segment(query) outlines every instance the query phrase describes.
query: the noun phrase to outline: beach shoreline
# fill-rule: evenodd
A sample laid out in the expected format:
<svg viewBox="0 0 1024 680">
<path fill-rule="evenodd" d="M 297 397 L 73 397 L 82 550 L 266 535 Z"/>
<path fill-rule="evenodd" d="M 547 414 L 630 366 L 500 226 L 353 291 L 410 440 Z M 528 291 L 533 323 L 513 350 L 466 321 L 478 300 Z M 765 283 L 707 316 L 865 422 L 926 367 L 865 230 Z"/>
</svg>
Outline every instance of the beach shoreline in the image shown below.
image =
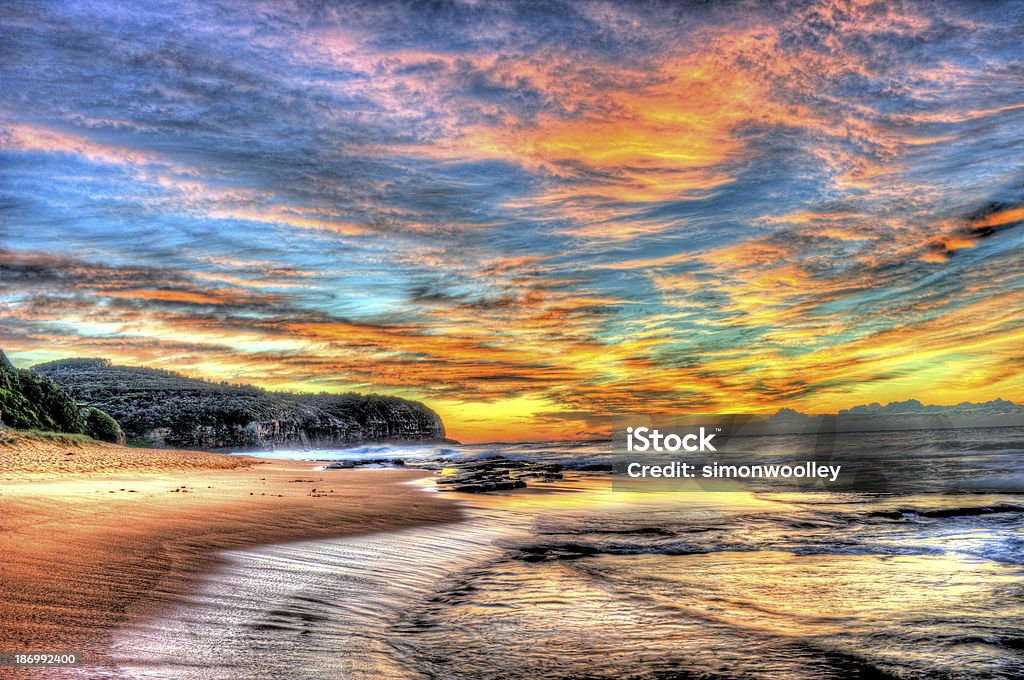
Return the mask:
<svg viewBox="0 0 1024 680">
<path fill-rule="evenodd" d="M 0 615 L 0 651 L 75 651 L 86 655 L 86 665 L 105 664 L 110 637 L 125 624 L 150 618 L 187 595 L 200 576 L 216 568 L 221 551 L 296 541 L 370 534 L 461 520 L 459 506 L 409 483 L 430 474 L 419 470 L 318 470 L 315 463 L 196 452 L 128 448 L 109 444 L 58 439 L 48 440 L 6 431 L 0 449 Z"/>
</svg>

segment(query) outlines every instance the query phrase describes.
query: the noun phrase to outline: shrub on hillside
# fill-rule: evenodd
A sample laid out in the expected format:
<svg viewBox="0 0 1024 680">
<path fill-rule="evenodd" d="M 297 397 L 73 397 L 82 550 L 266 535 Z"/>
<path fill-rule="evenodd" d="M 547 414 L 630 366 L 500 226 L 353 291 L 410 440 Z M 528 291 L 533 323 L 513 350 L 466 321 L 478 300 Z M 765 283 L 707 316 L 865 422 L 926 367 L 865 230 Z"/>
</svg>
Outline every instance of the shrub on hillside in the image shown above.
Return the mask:
<svg viewBox="0 0 1024 680">
<path fill-rule="evenodd" d="M 124 443 L 124 434 L 116 421 L 110 416 L 99 408 L 91 407 L 86 410 L 86 429 L 85 433 L 94 439 L 115 443 Z"/>
<path fill-rule="evenodd" d="M 87 434 L 96 439 L 113 442 L 121 442 L 124 438 L 121 428 L 111 416 L 96 407 L 81 408 L 73 397 L 50 378 L 30 370 L 16 368 L 0 350 L 0 419 L 2 423 L 16 429 L 66 433 L 71 434 Z"/>
<path fill-rule="evenodd" d="M 51 379 L 28 370 L 15 368 L 0 351 L 0 412 L 4 424 L 21 429 L 33 429 L 77 433 L 85 432 L 86 422 L 75 400 Z"/>
</svg>

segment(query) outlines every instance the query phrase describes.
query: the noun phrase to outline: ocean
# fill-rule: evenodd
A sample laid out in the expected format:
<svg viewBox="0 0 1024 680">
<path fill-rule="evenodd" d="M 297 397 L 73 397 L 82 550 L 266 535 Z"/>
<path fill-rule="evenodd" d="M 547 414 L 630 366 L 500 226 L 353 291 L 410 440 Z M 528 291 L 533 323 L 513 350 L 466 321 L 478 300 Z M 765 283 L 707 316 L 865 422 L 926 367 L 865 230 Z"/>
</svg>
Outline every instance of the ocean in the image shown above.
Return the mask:
<svg viewBox="0 0 1024 680">
<path fill-rule="evenodd" d="M 1024 468 L 1024 428 L 987 428 L 949 432 L 863 433 L 857 443 L 896 470 L 909 459 L 931 460 L 900 493 L 774 492 L 764 486 L 730 491 L 624 491 L 613 486 L 609 473 L 578 468 L 611 463 L 610 442 L 557 442 L 462 446 L 364 447 L 335 451 L 275 451 L 266 456 L 326 461 L 396 460 L 408 466 L 440 457 L 458 460 L 495 456 L 565 465 L 563 479 L 531 483 L 528 489 L 488 494 L 444 494 L 464 508 L 464 522 L 377 535 L 289 544 L 225 553 L 222 569 L 206 575 L 188 600 L 157 618 L 121 631 L 112 653 L 121 663 L 108 674 L 116 677 L 279 678 L 1024 678 L 1024 497 L 1019 484 Z M 971 470 L 970 483 L 950 478 L 950 470 Z M 419 483 L 424 493 L 440 493 L 429 478 Z"/>
</svg>

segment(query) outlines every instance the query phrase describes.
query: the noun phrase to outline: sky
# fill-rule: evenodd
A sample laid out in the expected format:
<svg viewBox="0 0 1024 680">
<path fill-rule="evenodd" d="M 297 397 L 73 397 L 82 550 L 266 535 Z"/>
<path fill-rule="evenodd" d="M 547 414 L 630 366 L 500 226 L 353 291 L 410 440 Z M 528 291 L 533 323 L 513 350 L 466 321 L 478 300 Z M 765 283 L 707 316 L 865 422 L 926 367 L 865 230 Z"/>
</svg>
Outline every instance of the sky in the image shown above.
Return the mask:
<svg viewBox="0 0 1024 680">
<path fill-rule="evenodd" d="M 18 366 L 69 356 L 99 357 L 276 389 L 394 394 L 424 401 L 441 415 L 451 436 L 466 441 L 583 437 L 604 432 L 615 414 L 687 412 L 832 412 L 864 403 L 914 399 L 933 404 L 1024 398 L 1024 1 L 1012 2 L 311 2 L 9 2 L 0 10 L 0 345 Z"/>
</svg>

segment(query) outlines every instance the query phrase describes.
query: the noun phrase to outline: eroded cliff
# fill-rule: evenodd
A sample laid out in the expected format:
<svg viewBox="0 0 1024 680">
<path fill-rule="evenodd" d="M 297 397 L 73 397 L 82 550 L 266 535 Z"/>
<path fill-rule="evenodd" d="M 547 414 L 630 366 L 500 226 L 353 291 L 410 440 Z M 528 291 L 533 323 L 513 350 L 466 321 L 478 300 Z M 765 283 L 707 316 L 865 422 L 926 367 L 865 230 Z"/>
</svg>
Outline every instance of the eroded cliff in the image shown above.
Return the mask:
<svg viewBox="0 0 1024 680">
<path fill-rule="evenodd" d="M 158 447 L 247 450 L 283 448 L 335 448 L 376 441 L 431 441 L 445 439 L 444 427 L 438 415 L 423 404 L 395 397 L 353 394 L 296 394 L 269 392 L 255 387 L 211 382 L 160 370 L 114 365 L 103 359 L 66 359 L 33 366 L 34 372 L 48 377 L 69 392 L 79 403 L 99 407 L 114 417 L 126 433 L 129 442 Z"/>
</svg>

